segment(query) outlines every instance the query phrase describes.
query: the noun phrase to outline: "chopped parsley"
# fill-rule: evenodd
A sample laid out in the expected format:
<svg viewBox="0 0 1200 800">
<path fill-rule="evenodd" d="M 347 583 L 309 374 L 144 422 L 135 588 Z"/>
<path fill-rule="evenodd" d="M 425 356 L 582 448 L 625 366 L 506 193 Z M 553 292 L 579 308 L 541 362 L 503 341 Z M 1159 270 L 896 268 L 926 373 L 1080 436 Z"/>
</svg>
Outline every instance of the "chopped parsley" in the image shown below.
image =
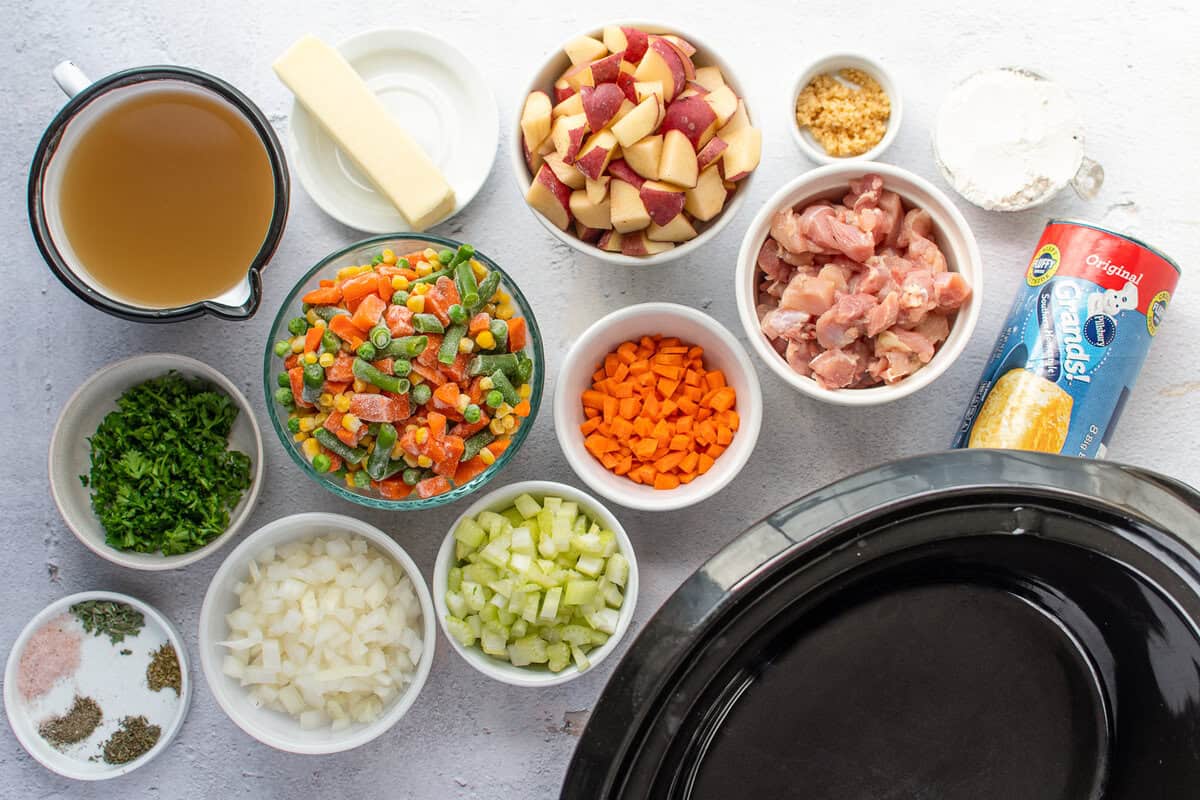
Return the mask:
<svg viewBox="0 0 1200 800">
<path fill-rule="evenodd" d="M 207 544 L 227 530 L 231 511 L 251 484 L 251 462 L 247 454 L 228 449 L 228 437 L 239 409 L 228 396 L 200 380 L 188 380 L 174 371 L 129 389 L 117 400 L 118 410 L 107 415 L 89 441 L 91 449 L 91 472 L 79 479 L 92 489 L 92 505 L 105 531 L 107 544 L 117 549 L 173 555 L 189 552 Z"/>
</svg>

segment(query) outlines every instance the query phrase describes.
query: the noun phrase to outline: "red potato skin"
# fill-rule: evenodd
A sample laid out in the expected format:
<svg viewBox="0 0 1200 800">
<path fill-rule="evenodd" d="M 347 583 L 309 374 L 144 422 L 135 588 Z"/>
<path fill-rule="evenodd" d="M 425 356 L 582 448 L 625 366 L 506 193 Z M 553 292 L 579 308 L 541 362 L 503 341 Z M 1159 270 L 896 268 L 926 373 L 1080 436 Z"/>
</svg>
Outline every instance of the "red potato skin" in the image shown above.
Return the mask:
<svg viewBox="0 0 1200 800">
<path fill-rule="evenodd" d="M 714 161 L 716 161 L 728 146 L 726 142 L 718 137 L 713 137 L 697 154 L 697 161 L 698 169 L 703 169 Z"/>
<path fill-rule="evenodd" d="M 717 120 L 716 114 L 701 95 L 693 95 L 675 100 L 667 106 L 666 114 L 660 131 L 678 130 L 682 132 L 697 150 L 702 149 L 702 143 L 707 134 L 714 130 Z"/>
<path fill-rule="evenodd" d="M 578 238 L 586 243 L 593 244 L 598 243 L 605 231 L 603 230 L 589 227 L 584 225 L 576 220 L 575 225 L 575 231 Z"/>
<path fill-rule="evenodd" d="M 563 80 L 559 79 L 554 86 L 554 90 L 555 104 L 560 103 L 575 94 L 575 90 L 571 87 Z"/>
<path fill-rule="evenodd" d="M 695 76 L 695 67 L 690 57 L 690 54 L 685 49 L 669 39 L 658 37 L 653 37 L 669 45 L 678 56 L 681 68 L 687 81 L 691 81 Z M 688 44 L 689 48 L 692 45 Z"/>
<path fill-rule="evenodd" d="M 628 234 L 622 238 L 621 247 L 622 254 L 628 256 L 643 256 L 647 254 L 644 237 L 642 231 Z"/>
<path fill-rule="evenodd" d="M 669 95 L 672 99 L 683 90 L 687 81 L 687 71 L 683 63 L 684 59 L 678 50 L 666 40 L 656 37 L 649 38 L 648 49 L 652 49 L 661 56 L 671 70 L 673 83 Z"/>
<path fill-rule="evenodd" d="M 558 227 L 565 230 L 571 219 L 569 200 L 571 191 L 569 187 L 560 180 L 548 165 L 543 164 L 534 180 L 548 188 L 560 205 L 563 213 L 562 224 L 558 218 L 549 220 Z"/>
<path fill-rule="evenodd" d="M 589 179 L 598 180 L 603 172 L 612 150 L 601 147 L 594 147 L 578 157 L 575 162 L 575 167 Z"/>
<path fill-rule="evenodd" d="M 631 184 L 640 190 L 646 180 L 635 171 L 622 159 L 616 159 L 609 164 L 607 172 L 614 178 Z"/>
<path fill-rule="evenodd" d="M 620 64 L 624 56 L 624 50 L 617 53 L 613 53 L 590 64 L 593 82 L 597 86 L 603 83 L 615 82 L 620 71 Z"/>
<path fill-rule="evenodd" d="M 635 85 L 635 81 L 631 73 L 619 71 L 615 83 L 624 93 L 625 98 L 636 105 L 638 101 Z"/>
<path fill-rule="evenodd" d="M 599 131 L 609 123 L 617 113 L 626 96 L 616 83 L 601 83 L 594 87 L 584 86 L 581 90 L 581 98 L 584 112 L 587 116 L 588 126 L 592 131 Z"/>
<path fill-rule="evenodd" d="M 621 29 L 626 39 L 625 59 L 633 63 L 637 63 L 644 55 L 648 46 L 649 38 L 648 34 L 640 29 L 629 27 L 622 27 Z"/>
<path fill-rule="evenodd" d="M 639 195 L 646 210 L 654 223 L 661 226 L 665 226 L 683 210 L 685 202 L 685 194 L 681 191 L 664 191 L 643 186 L 639 190 Z"/>
</svg>

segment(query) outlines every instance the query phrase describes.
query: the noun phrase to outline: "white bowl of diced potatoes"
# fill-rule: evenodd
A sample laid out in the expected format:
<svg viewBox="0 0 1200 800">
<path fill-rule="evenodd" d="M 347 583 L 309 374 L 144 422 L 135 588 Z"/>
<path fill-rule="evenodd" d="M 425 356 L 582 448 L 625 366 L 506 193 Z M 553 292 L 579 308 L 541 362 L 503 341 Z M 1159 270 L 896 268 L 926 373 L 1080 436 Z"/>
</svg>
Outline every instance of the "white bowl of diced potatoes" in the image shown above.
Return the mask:
<svg viewBox="0 0 1200 800">
<path fill-rule="evenodd" d="M 342 515 L 314 512 L 283 517 L 255 531 L 230 553 L 213 577 L 200 612 L 199 648 L 204 676 L 220 707 L 245 733 L 277 749 L 302 754 L 328 754 L 363 745 L 390 729 L 411 708 L 429 673 L 435 649 L 434 609 L 428 589 L 413 559 L 385 533 L 367 523 Z"/>
<path fill-rule="evenodd" d="M 589 673 L 614 650 L 630 625 L 638 597 L 638 568 L 630 540 L 618 520 L 595 498 L 567 484 L 544 481 L 525 481 L 499 488 L 474 503 L 453 523 L 438 554 L 433 579 L 435 612 L 450 644 L 473 668 L 492 678 L 515 686 L 538 687 L 557 685 Z"/>
</svg>

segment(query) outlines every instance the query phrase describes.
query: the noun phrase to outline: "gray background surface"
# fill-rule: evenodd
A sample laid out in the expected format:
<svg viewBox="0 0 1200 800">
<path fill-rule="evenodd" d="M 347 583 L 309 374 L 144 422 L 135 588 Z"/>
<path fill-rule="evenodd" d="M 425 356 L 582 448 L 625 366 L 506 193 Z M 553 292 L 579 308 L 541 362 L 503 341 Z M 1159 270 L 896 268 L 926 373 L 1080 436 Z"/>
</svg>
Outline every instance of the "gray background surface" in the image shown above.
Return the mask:
<svg viewBox="0 0 1200 800">
<path fill-rule="evenodd" d="M 194 356 L 221 368 L 255 403 L 266 441 L 266 485 L 246 531 L 293 511 L 326 510 L 362 517 L 389 532 L 409 550 L 429 579 L 436 548 L 459 506 L 423 514 L 384 514 L 353 506 L 315 488 L 288 459 L 266 421 L 260 372 L 267 327 L 292 282 L 323 255 L 361 236 L 322 214 L 295 181 L 287 234 L 265 276 L 266 292 L 259 316 L 241 326 L 207 318 L 160 328 L 125 323 L 84 306 L 54 279 L 37 255 L 25 218 L 26 168 L 40 134 L 64 100 L 48 74 L 58 60 L 70 57 L 95 76 L 138 64 L 171 63 L 195 66 L 224 77 L 253 97 L 285 136 L 291 99 L 268 65 L 290 42 L 308 31 L 334 42 L 371 27 L 420 27 L 452 40 L 483 68 L 501 108 L 501 150 L 485 187 L 464 213 L 434 230 L 478 245 L 516 275 L 547 335 L 547 402 L 525 447 L 497 482 L 554 477 L 578 484 L 556 445 L 549 406 L 557 364 L 571 338 L 615 306 L 668 299 L 704 309 L 744 338 L 735 312 L 731 276 L 742 232 L 761 203 L 788 179 L 812 167 L 789 139 L 789 95 L 800 68 L 823 52 L 851 48 L 878 56 L 893 70 L 906 98 L 903 129 L 885 158 L 944 185 L 932 164 L 928 133 L 939 103 L 953 82 L 979 68 L 1012 64 L 1033 67 L 1067 84 L 1083 106 L 1090 155 L 1106 167 L 1109 178 L 1098 200 L 1086 204 L 1065 193 L 1043 209 L 1003 216 L 958 203 L 977 234 L 984 259 L 986 300 L 976 334 L 961 359 L 934 385 L 902 402 L 870 410 L 848 410 L 798 396 L 756 361 L 766 400 L 763 434 L 747 470 L 717 498 L 682 512 L 662 515 L 616 510 L 635 543 L 643 577 L 635 627 L 644 622 L 688 573 L 755 519 L 825 482 L 885 460 L 943 448 L 949 440 L 1045 221 L 1050 216 L 1081 217 L 1142 235 L 1184 264 L 1184 279 L 1112 443 L 1111 456 L 1200 484 L 1196 446 L 1200 392 L 1195 332 L 1200 325 L 1200 294 L 1195 259 L 1200 234 L 1198 140 L 1200 15 L 1190 3 L 1049 3 L 1024 0 L 943 8 L 915 3 L 705 2 L 607 3 L 600 12 L 578 4 L 293 2 L 25 3 L 2 0 L 0 55 L 5 76 L 0 131 L 4 295 L 9 321 L 4 337 L 6 435 L 0 472 L 4 549 L 0 562 L 0 649 L 6 650 L 29 617 L 55 597 L 94 587 L 130 592 L 158 606 L 184 630 L 193 655 L 199 604 L 221 554 L 171 574 L 136 573 L 98 559 L 74 539 L 51 503 L 45 479 L 48 438 L 61 406 L 78 383 L 109 362 L 145 351 L 171 351 Z M 528 75 L 567 36 L 612 19 L 652 16 L 718 44 L 746 87 L 753 118 L 765 129 L 764 161 L 746 208 L 698 258 L 654 270 L 618 270 L 576 254 L 547 235 L 521 201 L 504 150 Z M 564 687 L 532 692 L 491 682 L 474 672 L 441 640 L 428 685 L 407 717 L 386 735 L 356 751 L 324 758 L 275 753 L 242 733 L 217 709 L 198 671 L 194 705 L 179 739 L 161 758 L 130 776 L 100 785 L 75 784 L 45 771 L 21 750 L 6 725 L 0 725 L 0 797 L 543 798 L 555 795 L 578 733 L 615 661 Z"/>
</svg>

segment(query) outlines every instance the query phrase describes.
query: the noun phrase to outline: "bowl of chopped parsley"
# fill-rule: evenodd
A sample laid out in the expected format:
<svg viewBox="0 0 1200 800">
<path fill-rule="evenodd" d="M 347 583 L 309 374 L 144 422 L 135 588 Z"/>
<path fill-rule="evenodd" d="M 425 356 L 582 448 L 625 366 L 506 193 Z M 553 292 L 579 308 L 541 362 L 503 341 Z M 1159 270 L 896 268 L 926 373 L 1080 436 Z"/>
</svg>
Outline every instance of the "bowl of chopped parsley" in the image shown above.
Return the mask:
<svg viewBox="0 0 1200 800">
<path fill-rule="evenodd" d="M 181 567 L 216 551 L 238 530 L 255 504 L 262 481 L 262 436 L 247 399 L 227 377 L 201 361 L 173 354 L 146 354 L 106 366 L 80 386 L 64 406 L 51 439 L 48 461 L 52 496 L 67 525 L 89 549 L 108 560 L 134 569 L 157 570 Z"/>
</svg>

